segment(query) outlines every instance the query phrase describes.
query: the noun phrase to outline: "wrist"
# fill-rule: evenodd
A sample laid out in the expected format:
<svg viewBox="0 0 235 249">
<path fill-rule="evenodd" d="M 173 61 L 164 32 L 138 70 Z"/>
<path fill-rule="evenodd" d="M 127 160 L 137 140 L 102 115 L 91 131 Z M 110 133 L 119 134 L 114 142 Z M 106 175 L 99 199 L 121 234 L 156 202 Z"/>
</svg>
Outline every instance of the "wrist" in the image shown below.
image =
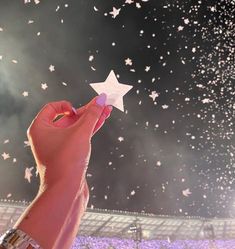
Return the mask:
<svg viewBox="0 0 235 249">
<path fill-rule="evenodd" d="M 57 176 L 56 172 L 55 171 L 52 175 L 51 173 L 53 172 L 48 173 L 39 173 L 40 175 L 40 182 L 38 194 L 44 193 L 46 191 L 50 191 L 51 189 L 58 188 L 63 188 L 67 189 L 68 187 L 71 191 L 73 190 L 77 190 L 78 192 L 81 188 L 85 180 L 86 174 L 86 168 L 85 170 L 80 170 L 80 172 L 76 173 L 76 171 L 72 171 L 72 169 L 70 173 L 65 174 L 62 176 Z M 82 169 L 85 167 L 80 167 L 80 169 Z M 46 169 L 45 168 L 45 172 L 48 170 Z"/>
<path fill-rule="evenodd" d="M 53 246 L 56 242 L 61 231 L 61 227 L 67 223 L 68 215 L 72 207 L 76 201 L 79 191 L 78 187 L 71 181 L 62 180 L 51 186 L 45 186 L 44 189 L 42 187 L 35 198 L 30 205 L 25 211 L 14 226 L 14 228 L 18 228 L 26 233 L 32 238 L 36 240 L 44 249 L 53 248 Z"/>
</svg>

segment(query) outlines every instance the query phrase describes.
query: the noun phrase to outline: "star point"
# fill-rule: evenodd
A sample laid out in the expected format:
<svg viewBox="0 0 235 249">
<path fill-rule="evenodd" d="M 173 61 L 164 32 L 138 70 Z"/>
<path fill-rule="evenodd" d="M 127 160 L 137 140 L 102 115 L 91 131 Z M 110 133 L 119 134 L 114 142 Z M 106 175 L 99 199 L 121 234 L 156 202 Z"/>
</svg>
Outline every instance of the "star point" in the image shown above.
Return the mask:
<svg viewBox="0 0 235 249">
<path fill-rule="evenodd" d="M 130 91 L 133 87 L 132 85 L 128 85 L 120 83 L 119 83 L 113 70 L 111 70 L 107 78 L 104 82 L 92 83 L 89 85 L 99 94 L 104 93 L 108 96 L 107 97 L 106 105 L 112 105 L 120 110 L 124 112 L 123 97 L 126 93 Z"/>
</svg>

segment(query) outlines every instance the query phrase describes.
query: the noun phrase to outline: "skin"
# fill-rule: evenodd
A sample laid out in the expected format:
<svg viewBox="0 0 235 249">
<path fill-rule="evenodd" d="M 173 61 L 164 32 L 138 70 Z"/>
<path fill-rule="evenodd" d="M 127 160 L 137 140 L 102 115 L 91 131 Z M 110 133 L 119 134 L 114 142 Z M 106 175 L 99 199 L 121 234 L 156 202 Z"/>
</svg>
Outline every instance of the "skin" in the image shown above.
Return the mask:
<svg viewBox="0 0 235 249">
<path fill-rule="evenodd" d="M 37 168 L 40 178 L 40 184 L 38 194 L 16 223 L 13 228 L 19 228 L 35 240 L 44 249 L 48 249 L 71 248 L 73 242 L 76 237 L 81 219 L 86 209 L 89 198 L 89 190 L 85 175 L 89 162 L 91 151 L 91 140 L 94 134 L 102 127 L 112 110 L 106 105 L 101 106 L 96 103 L 97 97 L 86 105 L 78 109 L 75 115 L 72 111 L 72 104 L 66 101 L 52 102 L 44 106 L 32 122 L 27 132 L 28 138 L 30 142 L 33 155 L 37 164 Z M 62 118 L 54 122 L 55 118 L 61 114 L 65 115 Z"/>
</svg>

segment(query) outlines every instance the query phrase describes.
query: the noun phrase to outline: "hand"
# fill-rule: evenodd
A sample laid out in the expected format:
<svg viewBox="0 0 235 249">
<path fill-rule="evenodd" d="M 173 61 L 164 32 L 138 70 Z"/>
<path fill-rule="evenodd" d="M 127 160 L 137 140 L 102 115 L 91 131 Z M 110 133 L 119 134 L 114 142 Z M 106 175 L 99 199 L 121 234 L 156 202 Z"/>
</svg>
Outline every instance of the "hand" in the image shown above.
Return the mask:
<svg viewBox="0 0 235 249">
<path fill-rule="evenodd" d="M 46 104 L 32 122 L 27 131 L 27 134 L 35 160 L 37 164 L 37 169 L 39 173 L 41 182 L 41 187 L 46 187 L 51 186 L 60 181 L 72 181 L 80 186 L 84 178 L 89 161 L 91 152 L 91 138 L 100 128 L 104 124 L 105 120 L 109 117 L 112 110 L 109 106 L 105 106 L 106 96 L 105 94 L 101 94 L 100 96 L 96 97 L 88 104 L 76 110 L 77 114 L 73 111 L 71 103 L 67 101 L 53 102 Z M 57 121 L 53 122 L 56 117 L 61 114 L 65 114 L 65 116 Z M 95 102 L 100 98 L 100 105 Z"/>
</svg>

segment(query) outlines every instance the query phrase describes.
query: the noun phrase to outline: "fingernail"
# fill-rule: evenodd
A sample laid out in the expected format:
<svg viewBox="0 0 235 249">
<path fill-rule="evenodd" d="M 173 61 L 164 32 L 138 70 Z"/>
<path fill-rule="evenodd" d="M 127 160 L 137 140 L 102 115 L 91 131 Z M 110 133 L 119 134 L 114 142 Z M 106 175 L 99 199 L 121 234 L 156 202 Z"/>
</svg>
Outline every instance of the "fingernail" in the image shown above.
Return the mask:
<svg viewBox="0 0 235 249">
<path fill-rule="evenodd" d="M 107 95 L 105 93 L 101 93 L 103 94 L 100 94 L 96 100 L 96 103 L 101 106 L 104 106 L 107 98 Z"/>
<path fill-rule="evenodd" d="M 72 106 L 72 110 L 75 115 L 77 115 L 77 110 L 73 107 Z"/>
<path fill-rule="evenodd" d="M 108 107 L 109 111 L 112 111 L 113 109 L 113 108 L 110 104 Z"/>
</svg>

